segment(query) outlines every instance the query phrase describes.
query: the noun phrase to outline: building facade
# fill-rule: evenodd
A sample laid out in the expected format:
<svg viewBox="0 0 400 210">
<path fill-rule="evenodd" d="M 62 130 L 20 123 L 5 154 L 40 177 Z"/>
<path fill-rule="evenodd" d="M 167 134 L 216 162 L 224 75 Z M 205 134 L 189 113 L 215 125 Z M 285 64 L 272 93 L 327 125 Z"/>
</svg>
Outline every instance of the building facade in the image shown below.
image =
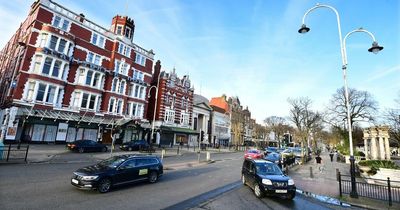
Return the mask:
<svg viewBox="0 0 400 210">
<path fill-rule="evenodd" d="M 189 144 L 191 146 L 196 146 L 202 143 L 204 144 L 208 144 L 212 143 L 211 132 L 211 121 L 212 111 L 213 109 L 209 106 L 209 102 L 208 99 L 203 96 L 195 94 L 194 93 L 193 104 L 193 116 L 192 129 L 199 133 L 199 136 L 194 136 Z"/>
<path fill-rule="evenodd" d="M 145 120 L 148 102 L 147 98 L 148 88 L 152 78 L 152 70 L 154 55 L 153 50 L 145 50 L 133 42 L 135 24 L 133 20 L 125 16 L 114 16 L 109 30 L 89 20 L 82 14 L 78 14 L 50 0 L 40 0 L 33 3 L 26 19 L 1 52 L 0 80 L 3 85 L 0 88 L 0 100 L 3 113 L 8 113 L 8 125 L 6 129 L 6 141 L 24 140 L 38 142 L 67 142 L 83 139 L 88 139 L 106 142 L 111 142 L 113 137 L 117 137 L 121 141 L 127 141 L 142 138 L 147 131 L 140 126 Z M 116 127 L 125 129 L 115 130 Z"/>
<path fill-rule="evenodd" d="M 212 115 L 212 136 L 211 143 L 214 145 L 218 144 L 219 145 L 227 146 L 232 144 L 231 137 L 231 128 L 230 109 L 226 99 L 226 98 L 225 94 L 220 97 L 215 97 L 211 99 L 210 104 L 213 110 Z"/>
<path fill-rule="evenodd" d="M 229 97 L 228 102 L 230 110 L 231 130 L 231 134 L 232 144 L 237 145 L 244 145 L 245 139 L 246 130 L 245 125 L 245 119 L 244 115 L 243 108 L 238 97 Z"/>
<path fill-rule="evenodd" d="M 193 111 L 193 100 L 194 88 L 191 87 L 191 82 L 188 75 L 185 75 L 180 79 L 173 68 L 172 72 L 161 71 L 161 62 L 157 61 L 154 67 L 154 76 L 150 88 L 149 109 L 147 115 L 147 117 L 152 124 L 152 130 L 154 124 L 154 133 L 151 142 L 160 145 L 176 145 L 174 144 L 186 145 L 193 141 L 192 139 L 199 134 L 196 131 L 192 129 Z"/>
</svg>

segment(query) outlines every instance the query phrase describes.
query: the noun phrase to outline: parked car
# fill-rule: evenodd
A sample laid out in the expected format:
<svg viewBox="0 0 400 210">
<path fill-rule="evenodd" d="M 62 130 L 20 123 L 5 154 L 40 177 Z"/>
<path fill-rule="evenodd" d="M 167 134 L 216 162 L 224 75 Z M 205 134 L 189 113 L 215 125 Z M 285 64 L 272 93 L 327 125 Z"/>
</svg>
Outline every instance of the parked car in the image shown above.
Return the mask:
<svg viewBox="0 0 400 210">
<path fill-rule="evenodd" d="M 264 158 L 264 159 L 276 164 L 280 167 L 281 155 L 275 152 L 270 152 L 272 153 L 268 153 Z"/>
<path fill-rule="evenodd" d="M 68 149 L 72 151 L 76 151 L 80 153 L 87 152 L 105 152 L 108 150 L 107 146 L 92 140 L 80 140 L 69 143 L 66 145 Z"/>
<path fill-rule="evenodd" d="M 257 159 L 264 158 L 264 154 L 259 150 L 253 149 L 252 149 L 245 151 L 245 153 L 244 158 Z"/>
<path fill-rule="evenodd" d="M 121 150 L 136 151 L 143 150 L 147 150 L 151 147 L 150 146 L 147 142 L 148 141 L 142 140 L 136 140 L 134 141 L 126 142 L 121 145 L 120 148 Z"/>
<path fill-rule="evenodd" d="M 280 196 L 284 197 L 288 199 L 294 199 L 296 192 L 296 188 L 293 179 L 283 174 L 280 168 L 275 164 L 269 161 L 261 159 L 255 160 L 249 159 L 245 159 L 243 163 L 242 170 L 242 177 L 241 177 L 243 185 L 247 185 L 254 190 L 255 195 L 260 198 L 266 195 L 273 195 Z"/>
<path fill-rule="evenodd" d="M 71 183 L 72 185 L 81 189 L 96 189 L 102 193 L 108 192 L 112 187 L 125 184 L 141 181 L 147 181 L 151 183 L 154 183 L 158 181 L 159 177 L 163 175 L 163 165 L 160 159 L 155 156 L 131 155 L 123 155 L 119 156 L 115 156 L 102 161 L 94 165 L 81 168 L 75 171 L 71 179 Z"/>
<path fill-rule="evenodd" d="M 266 148 L 265 149 L 265 153 L 267 154 L 273 152 L 277 152 L 277 149 L 279 148 L 275 147 L 268 147 Z"/>
</svg>

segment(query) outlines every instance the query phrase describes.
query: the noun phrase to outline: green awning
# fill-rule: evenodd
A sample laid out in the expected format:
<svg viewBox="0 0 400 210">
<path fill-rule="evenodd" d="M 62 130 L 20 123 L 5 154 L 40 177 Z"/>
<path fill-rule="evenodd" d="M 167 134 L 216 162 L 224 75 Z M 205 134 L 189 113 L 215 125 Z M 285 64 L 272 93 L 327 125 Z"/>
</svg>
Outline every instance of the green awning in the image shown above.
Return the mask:
<svg viewBox="0 0 400 210">
<path fill-rule="evenodd" d="M 188 128 L 172 127 L 165 126 L 161 126 L 161 130 L 164 131 L 168 132 L 179 133 L 189 134 L 200 135 L 198 134 L 200 133 L 195 130 L 190 129 Z"/>
</svg>

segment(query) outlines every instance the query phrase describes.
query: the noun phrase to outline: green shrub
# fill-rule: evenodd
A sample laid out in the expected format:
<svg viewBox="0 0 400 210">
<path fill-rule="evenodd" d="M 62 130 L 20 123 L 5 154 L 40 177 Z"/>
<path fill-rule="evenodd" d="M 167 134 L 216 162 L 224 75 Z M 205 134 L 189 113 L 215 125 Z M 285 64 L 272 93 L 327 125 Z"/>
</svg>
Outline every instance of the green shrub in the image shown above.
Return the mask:
<svg viewBox="0 0 400 210">
<path fill-rule="evenodd" d="M 358 165 L 363 166 L 369 166 L 371 169 L 372 170 L 368 173 L 371 174 L 376 174 L 376 172 L 380 169 L 378 168 L 396 169 L 400 169 L 400 168 L 395 162 L 388 160 L 363 160 L 358 162 Z"/>
</svg>

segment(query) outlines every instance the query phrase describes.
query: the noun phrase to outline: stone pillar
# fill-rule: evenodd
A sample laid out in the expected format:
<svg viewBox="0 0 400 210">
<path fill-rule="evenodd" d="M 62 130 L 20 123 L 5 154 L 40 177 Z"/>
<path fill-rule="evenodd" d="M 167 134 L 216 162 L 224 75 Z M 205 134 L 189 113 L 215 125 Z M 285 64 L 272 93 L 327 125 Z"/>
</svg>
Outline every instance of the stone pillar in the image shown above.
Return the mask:
<svg viewBox="0 0 400 210">
<path fill-rule="evenodd" d="M 378 155 L 377 154 L 377 150 L 376 137 L 376 133 L 374 129 L 370 129 L 370 133 L 371 145 L 371 158 L 372 160 L 376 160 Z"/>
<path fill-rule="evenodd" d="M 385 146 L 386 160 L 390 160 L 391 158 L 391 154 L 389 140 L 389 136 L 387 135 L 384 136 L 385 140 Z"/>
<path fill-rule="evenodd" d="M 385 148 L 383 136 L 381 134 L 378 136 L 379 140 L 379 158 L 380 160 L 384 160 L 385 158 Z"/>
<path fill-rule="evenodd" d="M 368 149 L 368 138 L 366 137 L 364 137 L 364 148 L 365 158 L 368 159 L 369 159 L 368 156 L 369 156 Z"/>
</svg>

